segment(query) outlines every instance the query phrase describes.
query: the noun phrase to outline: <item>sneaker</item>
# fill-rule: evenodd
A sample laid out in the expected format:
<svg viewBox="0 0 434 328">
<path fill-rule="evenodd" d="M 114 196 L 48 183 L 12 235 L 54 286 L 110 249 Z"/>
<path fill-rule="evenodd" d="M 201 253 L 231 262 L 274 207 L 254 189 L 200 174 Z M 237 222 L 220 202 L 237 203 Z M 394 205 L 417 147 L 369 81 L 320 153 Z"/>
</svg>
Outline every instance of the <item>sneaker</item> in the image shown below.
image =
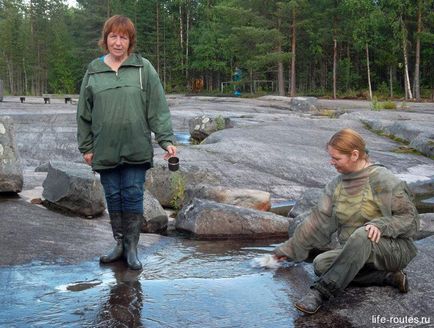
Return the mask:
<svg viewBox="0 0 434 328">
<path fill-rule="evenodd" d="M 385 280 L 385 284 L 396 288 L 402 293 L 407 293 L 409 289 L 407 275 L 401 269 L 400 271 L 392 272 L 387 273 Z"/>
<path fill-rule="evenodd" d="M 305 313 L 309 314 L 313 314 L 317 312 L 322 305 L 324 301 L 322 296 L 320 292 L 318 290 L 314 289 L 310 289 L 308 293 L 300 300 L 296 302 L 294 304 L 297 309 Z"/>
</svg>

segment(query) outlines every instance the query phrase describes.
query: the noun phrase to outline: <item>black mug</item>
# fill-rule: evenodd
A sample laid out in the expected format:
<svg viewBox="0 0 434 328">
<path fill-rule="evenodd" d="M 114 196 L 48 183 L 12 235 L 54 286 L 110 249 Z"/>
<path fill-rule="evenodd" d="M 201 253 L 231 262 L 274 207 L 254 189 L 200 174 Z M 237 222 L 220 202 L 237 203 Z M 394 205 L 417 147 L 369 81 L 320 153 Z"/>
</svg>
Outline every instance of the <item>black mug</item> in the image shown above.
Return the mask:
<svg viewBox="0 0 434 328">
<path fill-rule="evenodd" d="M 177 157 L 170 157 L 168 160 L 168 167 L 170 171 L 177 171 L 179 168 L 179 158 Z"/>
</svg>

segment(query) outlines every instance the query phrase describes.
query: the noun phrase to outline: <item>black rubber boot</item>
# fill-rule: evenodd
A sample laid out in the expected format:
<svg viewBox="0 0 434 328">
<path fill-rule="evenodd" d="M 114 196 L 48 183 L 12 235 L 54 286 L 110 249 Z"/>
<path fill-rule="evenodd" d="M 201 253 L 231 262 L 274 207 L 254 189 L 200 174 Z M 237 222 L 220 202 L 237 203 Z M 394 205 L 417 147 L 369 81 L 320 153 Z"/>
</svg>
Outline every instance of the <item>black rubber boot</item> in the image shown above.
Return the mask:
<svg viewBox="0 0 434 328">
<path fill-rule="evenodd" d="M 126 260 L 129 268 L 133 270 L 142 270 L 142 265 L 137 256 L 137 247 L 140 235 L 141 228 L 143 219 L 143 215 L 138 213 L 123 213 L 123 219 L 124 237 L 123 241 L 124 245 L 124 257 Z"/>
<path fill-rule="evenodd" d="M 388 272 L 384 280 L 384 284 L 397 288 L 401 293 L 407 293 L 409 289 L 407 275 L 401 269 L 400 271 L 392 272 Z"/>
<path fill-rule="evenodd" d="M 113 234 L 116 244 L 112 250 L 106 255 L 100 257 L 100 263 L 110 263 L 118 260 L 122 258 L 123 252 L 123 235 L 122 216 L 122 212 L 114 212 L 110 214 L 110 221 L 112 228 Z"/>
<path fill-rule="evenodd" d="M 294 304 L 297 309 L 305 313 L 309 314 L 313 314 L 317 312 L 322 305 L 324 301 L 324 299 L 322 295 L 317 289 L 311 288 L 307 294 L 300 300 L 298 301 Z"/>
</svg>

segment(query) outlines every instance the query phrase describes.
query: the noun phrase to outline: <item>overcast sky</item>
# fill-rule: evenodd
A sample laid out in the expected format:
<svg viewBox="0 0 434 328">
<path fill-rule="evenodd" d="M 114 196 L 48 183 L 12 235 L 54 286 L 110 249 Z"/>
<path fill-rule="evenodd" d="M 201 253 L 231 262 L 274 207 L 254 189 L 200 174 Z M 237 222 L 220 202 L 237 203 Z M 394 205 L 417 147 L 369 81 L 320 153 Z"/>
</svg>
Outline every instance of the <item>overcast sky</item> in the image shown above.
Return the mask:
<svg viewBox="0 0 434 328">
<path fill-rule="evenodd" d="M 69 5 L 70 6 L 76 6 L 76 1 L 74 0 L 67 0 L 67 2 Z"/>
</svg>

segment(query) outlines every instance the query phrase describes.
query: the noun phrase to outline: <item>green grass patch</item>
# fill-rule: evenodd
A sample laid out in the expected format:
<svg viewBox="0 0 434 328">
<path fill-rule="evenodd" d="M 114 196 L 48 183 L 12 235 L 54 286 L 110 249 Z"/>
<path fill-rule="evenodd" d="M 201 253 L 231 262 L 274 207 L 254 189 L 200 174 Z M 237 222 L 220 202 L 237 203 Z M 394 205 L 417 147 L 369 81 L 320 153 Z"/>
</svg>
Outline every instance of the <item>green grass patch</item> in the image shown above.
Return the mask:
<svg viewBox="0 0 434 328">
<path fill-rule="evenodd" d="M 382 102 L 378 101 L 377 97 L 373 97 L 372 101 L 371 102 L 371 110 L 375 111 L 379 111 L 384 109 L 389 110 L 393 110 L 397 109 L 397 105 L 395 102 L 391 101 L 386 101 Z"/>
<path fill-rule="evenodd" d="M 171 207 L 177 211 L 181 208 L 184 200 L 185 194 L 186 184 L 186 180 L 182 173 L 178 171 L 176 172 L 171 173 L 170 178 L 171 190 L 172 194 L 172 198 L 170 203 Z"/>
</svg>

